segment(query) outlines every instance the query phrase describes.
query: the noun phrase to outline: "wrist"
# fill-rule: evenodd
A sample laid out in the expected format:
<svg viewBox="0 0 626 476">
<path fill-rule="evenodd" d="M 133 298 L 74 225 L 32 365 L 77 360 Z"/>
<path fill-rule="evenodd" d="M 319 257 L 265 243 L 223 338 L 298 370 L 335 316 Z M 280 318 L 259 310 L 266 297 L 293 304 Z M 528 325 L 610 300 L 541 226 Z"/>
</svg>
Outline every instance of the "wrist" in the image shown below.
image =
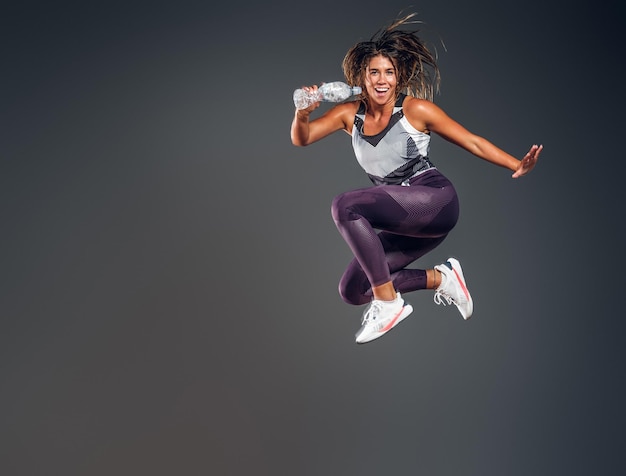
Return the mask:
<svg viewBox="0 0 626 476">
<path fill-rule="evenodd" d="M 303 121 L 308 122 L 310 114 L 310 112 L 306 110 L 302 109 L 297 109 L 296 112 L 296 118 L 299 120 Z"/>
<path fill-rule="evenodd" d="M 508 167 L 511 171 L 516 172 L 521 166 L 522 165 L 522 161 L 515 158 L 512 158 L 512 159 L 509 163 Z"/>
</svg>

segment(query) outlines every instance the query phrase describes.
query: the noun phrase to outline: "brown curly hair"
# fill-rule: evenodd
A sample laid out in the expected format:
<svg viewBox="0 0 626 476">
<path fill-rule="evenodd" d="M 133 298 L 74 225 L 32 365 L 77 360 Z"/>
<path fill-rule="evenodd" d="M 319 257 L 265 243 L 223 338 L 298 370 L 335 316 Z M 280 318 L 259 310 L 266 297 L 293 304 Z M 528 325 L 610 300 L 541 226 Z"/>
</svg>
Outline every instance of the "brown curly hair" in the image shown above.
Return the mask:
<svg viewBox="0 0 626 476">
<path fill-rule="evenodd" d="M 425 45 L 418 35 L 419 30 L 409 31 L 404 31 L 397 29 L 414 22 L 408 21 L 417 14 L 413 13 L 395 21 L 388 26 L 375 33 L 369 41 L 359 42 L 349 49 L 344 58 L 342 64 L 343 72 L 346 80 L 349 84 L 361 87 L 363 92 L 363 97 L 367 97 L 365 85 L 365 71 L 371 59 L 379 55 L 389 58 L 395 67 L 397 78 L 397 94 L 403 93 L 432 101 L 439 90 L 440 74 L 435 57 Z"/>
</svg>

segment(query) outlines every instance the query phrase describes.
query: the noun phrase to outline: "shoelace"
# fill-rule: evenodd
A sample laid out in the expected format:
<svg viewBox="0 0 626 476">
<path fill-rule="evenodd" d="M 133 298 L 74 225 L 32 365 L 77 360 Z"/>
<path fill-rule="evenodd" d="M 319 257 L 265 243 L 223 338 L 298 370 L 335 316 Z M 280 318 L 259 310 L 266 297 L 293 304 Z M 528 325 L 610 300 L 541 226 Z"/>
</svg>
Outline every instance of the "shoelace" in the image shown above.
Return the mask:
<svg viewBox="0 0 626 476">
<path fill-rule="evenodd" d="M 434 302 L 439 305 L 439 304 L 446 305 L 452 305 L 453 301 L 452 297 L 443 291 L 439 290 L 438 289 L 435 293 L 434 298 Z"/>
<path fill-rule="evenodd" d="M 370 305 L 370 306 L 364 315 L 362 320 L 362 324 L 364 325 L 374 320 L 379 312 L 382 308 L 382 302 L 377 300 L 373 300 Z"/>
</svg>

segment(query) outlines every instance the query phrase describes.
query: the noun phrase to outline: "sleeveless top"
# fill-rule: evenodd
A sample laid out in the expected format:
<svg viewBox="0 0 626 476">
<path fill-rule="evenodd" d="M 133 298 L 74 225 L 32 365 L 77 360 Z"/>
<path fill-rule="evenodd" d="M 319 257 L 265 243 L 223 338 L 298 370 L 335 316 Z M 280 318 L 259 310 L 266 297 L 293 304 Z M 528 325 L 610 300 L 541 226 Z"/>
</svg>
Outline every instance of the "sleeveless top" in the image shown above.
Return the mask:
<svg viewBox="0 0 626 476">
<path fill-rule="evenodd" d="M 408 179 L 434 167 L 428 158 L 430 142 L 430 135 L 415 129 L 404 116 L 402 104 L 406 94 L 401 94 L 396 102 L 389 123 L 379 134 L 368 136 L 363 133 L 363 128 L 365 117 L 365 104 L 361 103 L 355 117 L 352 133 L 352 144 L 357 160 L 374 184 L 379 185 L 385 184 L 389 185 L 408 184 Z"/>
</svg>

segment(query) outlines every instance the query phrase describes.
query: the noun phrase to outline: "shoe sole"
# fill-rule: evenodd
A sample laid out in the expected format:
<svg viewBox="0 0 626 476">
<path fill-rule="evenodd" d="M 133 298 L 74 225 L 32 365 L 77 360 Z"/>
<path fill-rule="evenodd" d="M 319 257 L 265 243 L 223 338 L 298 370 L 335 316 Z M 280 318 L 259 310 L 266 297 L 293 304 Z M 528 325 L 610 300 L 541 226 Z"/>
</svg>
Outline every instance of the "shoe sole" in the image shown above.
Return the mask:
<svg viewBox="0 0 626 476">
<path fill-rule="evenodd" d="M 390 331 L 394 328 L 407 317 L 413 312 L 413 307 L 409 304 L 405 304 L 399 314 L 394 321 L 391 321 L 391 327 L 387 326 L 382 330 L 371 336 L 366 340 L 356 341 L 357 344 L 364 344 L 372 341 L 377 339 L 381 337 Z"/>
</svg>

